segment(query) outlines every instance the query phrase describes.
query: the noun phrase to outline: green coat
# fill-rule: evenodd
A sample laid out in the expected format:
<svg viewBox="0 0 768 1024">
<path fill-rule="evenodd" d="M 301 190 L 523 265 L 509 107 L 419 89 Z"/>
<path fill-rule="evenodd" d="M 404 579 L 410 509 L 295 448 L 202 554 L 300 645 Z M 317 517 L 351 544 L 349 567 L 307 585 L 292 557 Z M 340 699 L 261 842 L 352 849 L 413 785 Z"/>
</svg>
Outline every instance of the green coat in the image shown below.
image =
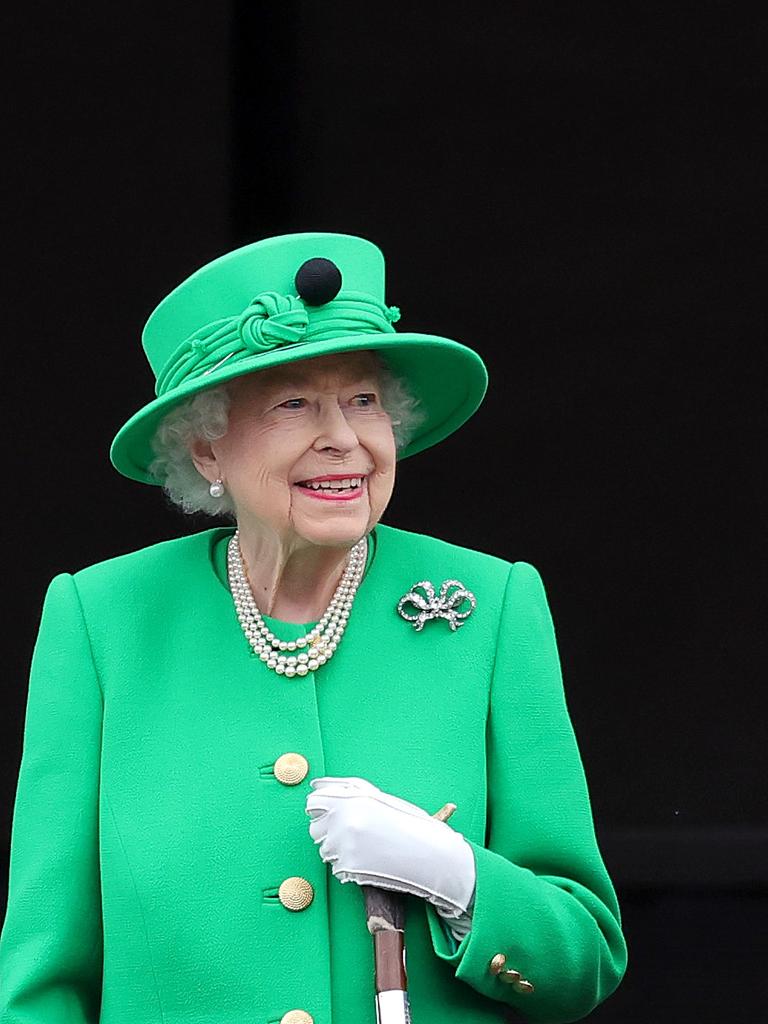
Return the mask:
<svg viewBox="0 0 768 1024">
<path fill-rule="evenodd" d="M 310 837 L 305 805 L 311 777 L 357 775 L 432 812 L 450 800 L 459 806 L 449 823 L 472 843 L 478 880 L 471 931 L 458 946 L 432 905 L 409 896 L 405 939 L 413 1024 L 479 1024 L 507 1018 L 552 1023 L 579 1020 L 616 988 L 625 970 L 626 952 L 615 893 L 596 844 L 585 778 L 564 697 L 555 636 L 540 575 L 526 562 L 511 563 L 423 536 L 379 525 L 344 639 L 330 664 L 303 678 L 279 678 L 252 655 L 237 620 L 226 580 L 225 551 L 231 528 L 217 528 L 156 545 L 53 579 L 47 595 L 29 683 L 23 751 L 13 821 L 8 909 L 0 942 L 1 1024 L 275 1024 L 291 1009 L 305 1010 L 316 1024 L 374 1024 L 373 951 L 359 886 L 335 880 Z M 444 619 L 431 620 L 420 633 L 396 613 L 397 600 L 417 581 L 461 580 L 477 596 L 477 609 L 455 633 Z M 296 875 L 314 886 L 314 900 L 302 911 L 287 910 L 278 897 L 279 884 Z M 285 752 L 301 753 L 310 770 L 297 786 L 279 781 L 273 763 Z M 536 988 L 520 994 L 488 970 L 498 952 Z M 306 630 L 266 620 L 287 639 Z"/>
</svg>

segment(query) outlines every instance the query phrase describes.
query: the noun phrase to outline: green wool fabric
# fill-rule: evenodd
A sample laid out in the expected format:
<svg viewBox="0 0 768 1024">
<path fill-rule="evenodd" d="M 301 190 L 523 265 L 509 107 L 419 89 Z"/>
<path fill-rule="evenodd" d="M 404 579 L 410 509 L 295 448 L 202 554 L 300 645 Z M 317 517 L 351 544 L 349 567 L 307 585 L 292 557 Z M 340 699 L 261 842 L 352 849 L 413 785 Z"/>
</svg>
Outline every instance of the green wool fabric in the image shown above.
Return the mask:
<svg viewBox="0 0 768 1024">
<path fill-rule="evenodd" d="M 379 524 L 372 534 L 372 553 L 342 643 L 331 662 L 303 678 L 279 678 L 252 654 L 237 620 L 226 580 L 226 545 L 233 529 L 222 527 L 156 545 L 53 579 L 47 595 L 29 683 L 23 749 L 13 820 L 8 908 L 0 940 L 0 1022 L 12 1024 L 276 1024 L 289 1009 L 306 1010 L 317 1024 L 375 1024 L 372 939 L 366 928 L 363 896 L 356 883 L 339 883 L 311 840 L 305 806 L 310 778 L 356 775 L 433 813 L 449 800 L 459 805 L 449 824 L 467 838 L 475 855 L 477 883 L 471 930 L 458 946 L 432 905 L 407 896 L 406 937 L 409 990 L 414 1024 L 486 1024 L 507 1018 L 552 1024 L 579 1020 L 615 990 L 624 973 L 627 955 L 616 897 L 596 842 L 584 772 L 565 701 L 555 635 L 542 581 L 536 569 Z M 420 633 L 396 613 L 397 601 L 415 582 L 457 579 L 476 594 L 477 609 L 455 633 L 444 618 L 429 621 Z M 289 911 L 278 899 L 279 884 L 300 875 L 314 886 L 314 900 L 304 911 Z M 309 761 L 309 775 L 296 786 L 285 785 L 274 775 L 274 761 L 285 752 L 299 752 Z M 488 970 L 498 952 L 536 988 L 521 994 Z M 267 620 L 288 640 L 306 629 Z"/>
</svg>

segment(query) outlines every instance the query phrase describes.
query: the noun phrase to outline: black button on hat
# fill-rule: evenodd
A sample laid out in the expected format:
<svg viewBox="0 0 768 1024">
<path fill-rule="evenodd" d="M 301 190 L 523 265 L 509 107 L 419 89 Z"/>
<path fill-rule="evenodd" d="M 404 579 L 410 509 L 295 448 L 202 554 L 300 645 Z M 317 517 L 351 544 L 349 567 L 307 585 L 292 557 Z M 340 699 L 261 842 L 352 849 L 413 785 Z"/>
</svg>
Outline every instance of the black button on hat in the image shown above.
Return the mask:
<svg viewBox="0 0 768 1024">
<path fill-rule="evenodd" d="M 319 257 L 306 260 L 297 271 L 295 278 L 295 285 L 298 295 L 307 305 L 314 306 L 322 305 L 334 299 L 341 288 L 342 282 L 341 272 L 334 262 L 326 258 Z"/>
</svg>

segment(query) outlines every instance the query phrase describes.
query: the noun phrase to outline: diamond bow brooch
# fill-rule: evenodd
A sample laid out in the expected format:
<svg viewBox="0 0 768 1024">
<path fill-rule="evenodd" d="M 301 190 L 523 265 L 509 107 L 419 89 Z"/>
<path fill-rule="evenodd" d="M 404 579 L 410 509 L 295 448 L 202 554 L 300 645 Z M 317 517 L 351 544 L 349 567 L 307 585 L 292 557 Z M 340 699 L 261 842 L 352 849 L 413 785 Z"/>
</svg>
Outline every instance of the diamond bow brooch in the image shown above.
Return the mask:
<svg viewBox="0 0 768 1024">
<path fill-rule="evenodd" d="M 397 610 L 401 617 L 412 623 L 416 631 L 421 631 L 429 619 L 443 618 L 447 620 L 452 631 L 456 631 L 475 609 L 477 603 L 474 594 L 470 591 L 459 580 L 447 580 L 442 583 L 438 595 L 432 583 L 428 581 L 419 581 L 398 601 Z M 407 605 L 411 605 L 415 612 L 406 610 Z"/>
</svg>

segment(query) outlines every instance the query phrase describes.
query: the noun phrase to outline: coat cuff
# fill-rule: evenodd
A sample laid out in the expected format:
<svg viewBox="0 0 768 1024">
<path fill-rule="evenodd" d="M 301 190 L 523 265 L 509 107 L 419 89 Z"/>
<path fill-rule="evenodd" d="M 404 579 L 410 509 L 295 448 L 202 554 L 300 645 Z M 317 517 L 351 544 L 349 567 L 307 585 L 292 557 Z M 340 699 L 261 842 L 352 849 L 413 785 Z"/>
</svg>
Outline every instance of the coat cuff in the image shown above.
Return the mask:
<svg viewBox="0 0 768 1024">
<path fill-rule="evenodd" d="M 600 903 L 596 913 L 566 888 L 546 879 L 469 839 L 476 862 L 476 892 L 471 929 L 459 943 L 447 932 L 445 924 L 432 905 L 426 902 L 428 923 L 435 955 L 455 966 L 455 977 L 484 995 L 514 1009 L 522 1021 L 556 1024 L 578 1020 L 590 1012 L 608 993 L 600 991 L 605 959 L 611 956 L 595 917 L 609 911 Z M 533 991 L 521 992 L 491 971 L 491 960 L 499 954 L 505 955 L 504 969 L 513 969 L 533 985 Z"/>
</svg>

